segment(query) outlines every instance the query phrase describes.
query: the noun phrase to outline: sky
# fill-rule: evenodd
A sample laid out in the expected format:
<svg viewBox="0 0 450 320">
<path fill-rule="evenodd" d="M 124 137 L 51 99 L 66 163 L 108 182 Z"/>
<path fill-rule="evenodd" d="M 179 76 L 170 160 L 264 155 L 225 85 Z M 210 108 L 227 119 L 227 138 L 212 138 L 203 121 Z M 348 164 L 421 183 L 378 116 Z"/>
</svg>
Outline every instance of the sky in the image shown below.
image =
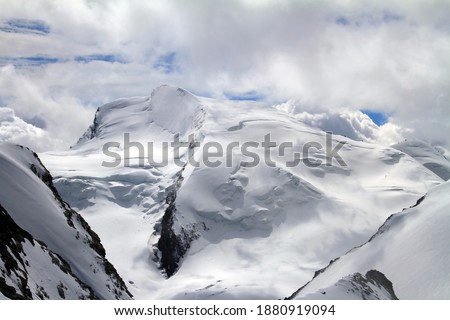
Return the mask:
<svg viewBox="0 0 450 320">
<path fill-rule="evenodd" d="M 375 1 L 277 0 L 216 0 L 177 0 L 116 0 L 104 1 L 82 0 L 61 1 L 53 0 L 0 0 L 0 140 L 24 144 L 39 152 L 65 149 L 74 144 L 92 122 L 96 108 L 117 98 L 147 95 L 161 84 L 179 86 L 197 95 L 225 99 L 260 100 L 293 114 L 301 120 L 325 128 L 354 129 L 354 138 L 388 144 L 404 139 L 419 138 L 435 145 L 450 148 L 450 1 L 386 0 Z"/>
</svg>

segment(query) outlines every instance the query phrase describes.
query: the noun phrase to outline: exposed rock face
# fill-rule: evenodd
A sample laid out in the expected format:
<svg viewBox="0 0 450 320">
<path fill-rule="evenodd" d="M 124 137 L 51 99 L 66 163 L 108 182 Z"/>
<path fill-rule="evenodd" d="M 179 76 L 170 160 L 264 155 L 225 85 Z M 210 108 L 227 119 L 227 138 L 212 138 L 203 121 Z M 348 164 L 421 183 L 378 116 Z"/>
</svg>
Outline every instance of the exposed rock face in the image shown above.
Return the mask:
<svg viewBox="0 0 450 320">
<path fill-rule="evenodd" d="M 180 171 L 179 176 L 175 183 L 169 191 L 166 200 L 168 205 L 161 222 L 160 238 L 157 244 L 157 247 L 160 253 L 160 266 L 165 272 L 168 278 L 170 277 L 178 271 L 182 259 L 190 247 L 192 242 L 199 237 L 198 236 L 194 226 L 179 226 L 177 219 L 177 214 L 176 201 L 177 191 L 183 180 L 182 171 Z"/>
<path fill-rule="evenodd" d="M 93 125 L 92 123 L 79 139 L 76 144 L 80 144 L 86 141 L 92 140 L 92 139 L 96 137 L 98 129 L 98 123 L 97 116 L 99 112 L 100 109 L 98 107 L 94 118 Z"/>
<path fill-rule="evenodd" d="M 386 277 L 384 274 L 376 270 L 371 270 L 366 273 L 366 279 L 369 281 L 366 281 L 378 286 L 381 289 L 385 289 L 389 294 L 391 299 L 394 300 L 398 300 L 398 299 L 394 291 L 392 282 L 388 279 Z"/>
<path fill-rule="evenodd" d="M 370 270 L 364 275 L 358 272 L 343 278 L 333 285 L 327 288 L 322 289 L 315 293 L 307 295 L 299 299 L 312 300 L 318 300 L 322 299 L 333 300 L 349 299 L 356 300 L 398 300 L 398 299 L 394 291 L 392 282 L 382 273 L 376 270 Z M 296 297 L 296 295 L 300 293 L 302 289 L 301 289 L 288 299 L 292 299 Z"/>
<path fill-rule="evenodd" d="M 35 153 L 27 148 L 10 144 L 0 144 L 0 163 L 2 168 L 0 182 L 0 291 L 6 298 L 15 299 L 130 299 L 131 295 L 124 282 L 110 262 L 106 258 L 106 252 L 98 236 L 90 227 L 83 217 L 62 200 L 53 183 L 53 178 Z"/>
<path fill-rule="evenodd" d="M 35 240 L 29 233 L 18 226 L 4 208 L 0 204 L 0 268 L 1 272 L 0 279 L 0 292 L 7 298 L 16 300 L 29 299 L 65 299 L 67 290 L 69 290 L 68 297 L 74 299 L 73 294 L 76 293 L 75 297 L 79 299 L 98 299 L 91 288 L 87 285 L 81 282 L 76 275 L 74 275 L 69 264 L 57 254 L 48 249 L 44 243 Z M 30 277 L 33 273 L 33 269 L 38 269 L 43 268 L 52 271 L 53 280 L 58 279 L 59 281 L 50 281 L 47 279 L 39 279 Z M 39 260 L 33 260 L 37 255 L 41 257 Z M 59 296 L 54 296 L 56 291 Z"/>
</svg>

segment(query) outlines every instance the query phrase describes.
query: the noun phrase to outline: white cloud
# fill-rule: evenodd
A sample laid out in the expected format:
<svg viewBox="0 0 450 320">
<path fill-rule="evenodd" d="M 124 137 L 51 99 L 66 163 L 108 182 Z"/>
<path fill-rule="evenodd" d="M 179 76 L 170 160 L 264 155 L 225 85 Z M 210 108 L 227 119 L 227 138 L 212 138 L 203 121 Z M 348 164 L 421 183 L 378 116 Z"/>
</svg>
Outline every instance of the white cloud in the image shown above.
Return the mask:
<svg viewBox="0 0 450 320">
<path fill-rule="evenodd" d="M 74 91 L 70 87 L 70 83 L 65 82 L 61 79 L 61 84 L 50 82 L 46 73 L 52 69 L 46 69 L 35 72 L 31 71 L 26 73 L 11 66 L 7 66 L 0 69 L 0 86 L 4 93 L 2 96 L 3 103 L 10 109 L 14 110 L 16 115 L 28 122 L 40 123 L 40 126 L 45 128 L 52 140 L 52 144 L 44 143 L 50 147 L 63 147 L 67 148 L 76 142 L 76 136 L 80 135 L 92 120 L 95 109 L 92 108 L 88 109 L 79 101 Z M 33 134 L 33 140 L 37 135 Z"/>
<path fill-rule="evenodd" d="M 92 120 L 95 107 L 118 97 L 148 94 L 152 88 L 164 83 L 181 86 L 192 91 L 222 98 L 228 93 L 243 93 L 254 92 L 272 103 L 296 99 L 327 113 L 331 117 L 364 109 L 391 113 L 390 123 L 377 132 L 386 135 L 386 142 L 394 137 L 416 135 L 430 142 L 449 146 L 450 127 L 445 120 L 450 118 L 450 60 L 450 3 L 446 1 L 330 1 L 325 0 L 311 1 L 156 1 L 5 1 L 1 1 L 0 24 L 11 19 L 28 19 L 45 23 L 51 29 L 47 35 L 0 32 L 0 62 L 20 65 L 1 68 L 0 78 L 0 102 L 13 109 L 22 119 L 45 118 L 48 132 L 59 140 L 54 143 L 64 148 L 72 144 Z M 101 54 L 118 57 L 126 63 L 95 61 L 87 63 L 73 61 L 75 57 Z M 58 63 L 48 63 L 38 66 L 22 66 L 17 58 L 36 57 L 58 58 Z M 156 63 L 172 52 L 176 67 L 155 68 Z M 362 127 L 361 135 L 372 135 L 366 127 Z"/>
<path fill-rule="evenodd" d="M 47 132 L 30 124 L 15 116 L 14 111 L 9 108 L 2 107 L 0 110 L 0 142 L 10 142 L 30 147 L 37 151 L 45 150 L 54 147 L 53 142 L 50 138 Z"/>
<path fill-rule="evenodd" d="M 320 107 L 306 104 L 301 101 L 288 100 L 290 101 L 273 106 L 277 109 L 288 113 L 300 121 L 324 131 L 343 136 L 360 141 L 380 143 L 384 145 L 391 145 L 400 142 L 406 138 L 412 131 L 388 122 L 380 126 L 376 125 L 366 114 L 358 110 L 348 110 L 342 109 L 337 112 L 324 109 Z"/>
</svg>

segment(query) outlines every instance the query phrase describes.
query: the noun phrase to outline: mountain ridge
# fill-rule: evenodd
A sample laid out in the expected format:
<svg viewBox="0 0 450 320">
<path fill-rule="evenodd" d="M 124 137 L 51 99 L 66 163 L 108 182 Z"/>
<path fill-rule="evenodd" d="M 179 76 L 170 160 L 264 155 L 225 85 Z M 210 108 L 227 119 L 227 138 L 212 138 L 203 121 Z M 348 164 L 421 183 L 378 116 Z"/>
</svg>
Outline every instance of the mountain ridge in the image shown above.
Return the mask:
<svg viewBox="0 0 450 320">
<path fill-rule="evenodd" d="M 9 267 L 4 266 L 9 280 L 3 278 L 7 291 L 11 291 L 11 283 L 7 285 L 11 280 L 11 262 L 15 267 L 15 274 L 22 273 L 19 289 L 24 298 L 38 297 L 42 298 L 63 299 L 67 296 L 70 300 L 76 298 L 71 291 L 80 292 L 80 297 L 91 299 L 132 298 L 125 284 L 115 269 L 105 257 L 105 250 L 98 236 L 81 216 L 63 201 L 53 184 L 53 178 L 35 153 L 26 148 L 2 142 L 0 146 L 0 161 L 2 168 L 0 175 L 0 202 L 2 209 L 2 219 L 10 227 L 4 230 L 12 235 L 12 239 L 3 238 L 2 248 L 10 247 L 14 243 L 19 247 L 14 259 L 9 255 Z M 69 279 L 60 278 L 59 283 L 53 287 L 52 273 L 35 270 L 43 270 L 41 266 L 45 255 L 52 264 L 59 267 L 62 273 L 67 274 Z M 33 288 L 25 289 L 30 286 L 28 274 L 33 274 L 34 282 L 41 278 L 43 283 L 48 283 L 47 288 L 37 284 L 36 291 L 32 292 Z M 20 253 L 34 257 L 28 261 L 20 257 Z M 18 238 L 9 232 L 16 229 Z M 74 289 L 74 281 L 80 289 Z M 63 284 L 68 280 L 71 284 Z M 24 250 L 24 242 L 27 246 Z M 55 271 L 53 267 L 48 269 Z"/>
<path fill-rule="evenodd" d="M 391 214 L 411 205 L 432 187 L 442 183 L 442 179 L 413 158 L 398 150 L 376 144 L 357 141 L 341 136 L 331 135 L 305 124 L 286 113 L 260 103 L 217 100 L 195 96 L 180 88 L 163 86 L 154 90 L 149 96 L 118 100 L 98 109 L 94 122 L 97 128 L 91 139 L 84 139 L 70 151 L 40 154 L 55 177 L 55 186 L 72 206 L 77 209 L 99 234 L 107 249 L 108 256 L 130 286 L 130 290 L 137 298 L 168 299 L 226 299 L 239 298 L 276 299 L 296 290 L 295 280 L 306 283 L 318 269 L 328 264 L 330 260 L 367 241 Z M 100 164 L 107 158 L 101 151 L 109 141 L 117 144 L 110 149 L 120 157 L 117 165 L 105 167 Z M 205 162 L 207 146 L 222 148 L 223 154 L 214 158 L 221 163 L 215 168 Z M 327 156 L 327 143 L 332 148 L 342 144 L 339 152 L 347 167 Z M 312 148 L 306 156 L 315 166 L 295 157 L 308 142 L 323 148 Z M 242 146 L 250 143 L 259 145 L 250 149 L 260 162 L 250 161 Z M 150 142 L 153 147 L 151 155 L 159 161 L 168 160 L 164 165 L 154 165 L 146 152 Z M 267 152 L 262 145 L 267 137 L 277 145 Z M 291 143 L 282 156 L 279 152 L 282 143 Z M 172 142 L 186 145 L 177 151 L 171 146 Z M 265 284 L 259 281 L 261 276 L 269 281 Z M 287 160 L 297 164 L 288 167 Z M 168 145 L 166 158 L 164 144 Z"/>
<path fill-rule="evenodd" d="M 433 188 L 414 205 L 390 216 L 374 235 L 365 243 L 350 250 L 344 255 L 331 261 L 327 267 L 316 272 L 314 278 L 294 293 L 290 298 L 302 299 L 311 297 L 320 298 L 315 292 L 319 291 L 326 287 L 335 286 L 332 282 L 353 272 L 359 273 L 371 268 L 376 268 L 384 273 L 394 285 L 396 293 L 400 299 L 447 299 L 449 293 L 447 277 L 443 272 L 449 260 L 441 246 L 445 246 L 447 235 L 449 218 L 447 213 L 450 206 L 448 199 L 442 200 L 442 195 L 447 195 L 450 188 L 449 181 Z M 341 297 L 346 295 L 341 292 L 336 295 Z M 357 263 L 348 262 L 357 260 Z M 417 290 L 413 288 L 421 288 L 422 290 Z"/>
</svg>

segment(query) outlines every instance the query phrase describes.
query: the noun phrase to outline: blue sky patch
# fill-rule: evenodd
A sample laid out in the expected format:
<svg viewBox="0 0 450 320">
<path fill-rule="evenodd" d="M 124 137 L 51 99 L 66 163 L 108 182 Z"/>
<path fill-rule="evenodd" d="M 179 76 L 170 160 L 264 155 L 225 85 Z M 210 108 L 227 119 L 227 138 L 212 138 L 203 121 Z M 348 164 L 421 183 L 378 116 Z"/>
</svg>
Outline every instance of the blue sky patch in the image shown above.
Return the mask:
<svg viewBox="0 0 450 320">
<path fill-rule="evenodd" d="M 121 63 L 125 63 L 125 61 L 119 56 L 111 54 L 96 54 L 92 55 L 89 55 L 77 56 L 73 59 L 77 62 L 90 63 L 88 62 L 95 61 L 100 61 L 112 63 L 116 62 Z"/>
<path fill-rule="evenodd" d="M 30 34 L 45 35 L 49 34 L 51 29 L 49 25 L 45 21 L 41 20 L 16 19 L 10 19 L 5 22 L 0 27 L 0 31 L 10 33 L 17 33 Z"/>
<path fill-rule="evenodd" d="M 404 19 L 404 17 L 398 14 L 392 12 L 386 11 L 384 11 L 382 17 L 383 22 L 388 23 L 400 21 Z"/>
<path fill-rule="evenodd" d="M 39 56 L 21 57 L 0 57 L 0 66 L 10 65 L 14 65 L 16 67 L 34 67 L 51 64 L 69 61 L 71 59 L 65 58 L 51 57 L 43 55 L 37 55 Z M 92 61 L 100 61 L 112 63 L 117 62 L 122 63 L 126 62 L 120 57 L 115 55 L 109 54 L 104 55 L 100 54 L 96 55 L 74 56 L 73 60 L 84 63 L 88 63 Z"/>
<path fill-rule="evenodd" d="M 159 71 L 166 74 L 170 74 L 179 71 L 179 67 L 176 63 L 176 56 L 177 56 L 176 52 L 171 52 L 166 54 L 159 57 L 153 65 L 154 68 Z"/>
<path fill-rule="evenodd" d="M 368 116 L 376 125 L 380 126 L 388 122 L 388 120 L 389 116 L 384 113 L 372 111 L 365 109 L 361 110 L 360 111 Z"/>
<path fill-rule="evenodd" d="M 225 97 L 229 100 L 246 101 L 260 101 L 264 99 L 264 96 L 255 91 L 244 92 L 246 93 L 237 94 L 225 93 Z"/>
<path fill-rule="evenodd" d="M 19 59 L 30 62 L 32 64 L 50 64 L 59 62 L 59 58 L 40 56 L 35 56 L 33 57 L 24 57 Z"/>
<path fill-rule="evenodd" d="M 348 18 L 341 16 L 343 17 L 338 17 L 335 22 L 337 22 L 335 23 L 342 26 L 346 26 L 350 24 L 350 20 L 349 22 Z"/>
<path fill-rule="evenodd" d="M 378 26 L 383 24 L 387 24 L 400 21 L 404 19 L 404 17 L 396 13 L 389 11 L 381 11 L 383 12 L 369 13 L 364 13 L 359 15 L 353 16 L 340 16 L 335 19 L 335 24 L 346 27 L 351 27 L 374 26 Z"/>
<path fill-rule="evenodd" d="M 58 58 L 45 56 L 31 56 L 29 57 L 19 57 L 15 58 L 5 57 L 0 57 L 0 66 L 10 65 L 14 65 L 16 67 L 21 67 L 38 66 L 57 63 L 62 61 Z"/>
<path fill-rule="evenodd" d="M 30 119 L 22 119 L 25 121 L 30 124 L 34 126 L 42 129 L 46 129 L 47 127 L 47 125 L 46 120 L 39 116 L 35 116 Z"/>
</svg>

